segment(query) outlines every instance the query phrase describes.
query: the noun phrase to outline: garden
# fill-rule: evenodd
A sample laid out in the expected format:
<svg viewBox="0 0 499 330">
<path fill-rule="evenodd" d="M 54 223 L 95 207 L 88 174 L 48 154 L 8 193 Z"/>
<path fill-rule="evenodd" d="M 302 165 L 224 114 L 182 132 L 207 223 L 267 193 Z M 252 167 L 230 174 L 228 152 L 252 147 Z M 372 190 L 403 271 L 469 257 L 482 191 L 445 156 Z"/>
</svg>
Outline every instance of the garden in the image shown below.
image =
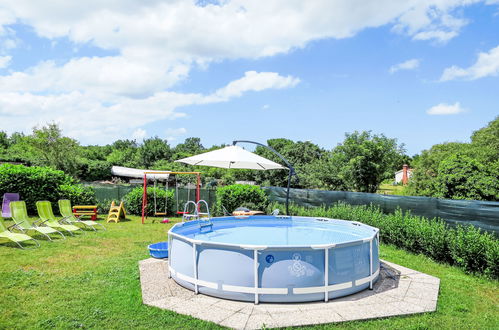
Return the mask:
<svg viewBox="0 0 499 330">
<path fill-rule="evenodd" d="M 51 243 L 43 241 L 41 248 L 34 250 L 23 250 L 1 247 L 0 252 L 2 263 L 1 275 L 0 323 L 3 328 L 205 328 L 219 328 L 214 324 L 142 304 L 138 267 L 138 261 L 148 258 L 147 244 L 165 240 L 167 231 L 172 224 L 150 223 L 141 226 L 139 217 L 130 215 L 128 221 L 106 225 L 107 231 L 89 233 Z M 467 273 L 464 269 L 433 260 L 424 254 L 409 252 L 387 243 L 381 243 L 381 258 L 440 278 L 441 282 L 437 311 L 433 313 L 360 322 L 353 322 L 317 327 L 322 328 L 340 327 L 349 329 L 368 328 L 410 329 L 417 328 L 494 328 L 498 321 L 497 309 L 499 284 L 483 275 Z"/>
<path fill-rule="evenodd" d="M 148 257 L 147 245 L 166 240 L 168 230 L 181 220 L 175 200 L 179 189 L 148 186 L 147 191 L 146 224 L 141 224 L 143 188 L 131 186 L 122 196 L 127 212 L 126 218 L 116 223 L 105 223 L 111 199 L 97 198 L 97 188 L 83 182 L 94 179 L 110 179 L 109 165 L 149 166 L 155 169 L 173 168 L 179 170 L 191 170 L 200 168 L 166 161 L 206 151 L 198 139 L 189 139 L 172 150 L 160 139 L 149 139 L 139 146 L 132 141 L 118 141 L 109 147 L 82 147 L 61 136 L 56 125 L 35 130 L 32 136 L 5 136 L 3 154 L 13 159 L 13 151 L 21 145 L 31 152 L 19 158 L 25 164 L 0 164 L 0 193 L 17 192 L 25 202 L 32 222 L 38 220 L 36 202 L 51 201 L 55 215 L 59 215 L 58 200 L 67 199 L 74 205 L 96 204 L 100 213 L 97 222 L 103 224 L 107 230 L 84 230 L 67 239 L 55 238 L 53 242 L 38 238 L 40 248 L 22 250 L 9 243 L 0 246 L 1 267 L 0 328 L 125 328 L 219 328 L 216 324 L 142 304 L 138 262 Z M 319 206 L 301 205 L 291 202 L 289 215 L 348 220 L 379 228 L 380 258 L 439 278 L 441 282 L 436 312 L 376 320 L 345 322 L 333 326 L 343 328 L 493 328 L 499 321 L 497 309 L 499 286 L 499 241 L 495 234 L 470 225 L 452 225 L 440 218 L 428 218 L 400 208 L 388 213 L 376 204 L 354 205 L 344 202 L 324 203 Z M 294 158 L 299 173 L 303 173 L 299 181 L 292 184 L 296 188 L 316 188 L 375 193 L 393 170 L 402 163 L 413 162 L 416 169 L 413 183 L 403 189 L 404 193 L 445 198 L 496 201 L 499 189 L 494 178 L 497 158 L 491 157 L 493 142 L 490 131 L 497 128 L 497 120 L 474 134 L 470 144 L 449 144 L 437 146 L 411 159 L 407 158 L 394 140 L 364 132 L 347 135 L 344 143 L 328 153 L 309 143 L 292 143 L 282 140 L 269 141 L 274 147 L 292 158 L 296 148 L 307 148 L 308 160 Z M 210 208 L 212 215 L 221 216 L 241 206 L 269 214 L 278 209 L 282 213 L 286 207 L 259 185 L 234 184 L 237 178 L 242 181 L 255 177 L 258 184 L 284 186 L 287 178 L 277 171 L 256 172 L 249 170 L 208 169 L 202 178 L 204 186 L 211 186 L 216 195 Z M 375 175 L 353 175 L 359 172 L 354 167 L 367 169 L 377 163 Z M 81 151 L 78 158 L 57 157 L 73 147 Z M 363 144 L 376 146 L 368 157 L 360 154 L 368 149 L 356 147 Z M 40 142 L 50 136 L 54 144 L 44 151 L 47 145 Z M 264 157 L 273 158 L 264 148 L 254 151 Z M 189 178 L 178 176 L 179 185 L 189 185 Z M 156 209 L 165 210 L 166 217 L 153 217 Z M 5 224 L 8 228 L 14 222 L 5 218 Z M 89 160 L 92 154 L 99 154 L 98 159 Z M 321 325 L 316 328 L 328 328 L 334 325 Z M 346 158 L 359 161 L 345 163 Z M 43 159 L 42 153 L 52 155 Z"/>
</svg>

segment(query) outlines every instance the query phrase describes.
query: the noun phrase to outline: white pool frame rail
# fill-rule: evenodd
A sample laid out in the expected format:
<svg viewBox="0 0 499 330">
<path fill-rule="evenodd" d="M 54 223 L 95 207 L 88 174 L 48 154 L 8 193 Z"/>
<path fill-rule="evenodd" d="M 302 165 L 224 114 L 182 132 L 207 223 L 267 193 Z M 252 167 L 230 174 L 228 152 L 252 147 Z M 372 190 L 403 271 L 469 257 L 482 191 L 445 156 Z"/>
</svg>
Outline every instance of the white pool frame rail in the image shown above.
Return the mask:
<svg viewBox="0 0 499 330">
<path fill-rule="evenodd" d="M 373 273 L 373 241 L 376 237 L 377 243 L 377 250 L 379 259 L 379 229 L 367 225 L 352 221 L 352 225 L 360 225 L 370 227 L 375 231 L 372 237 L 360 240 L 350 241 L 335 244 L 331 244 L 304 246 L 268 246 L 246 245 L 238 245 L 223 243 L 218 243 L 202 241 L 191 239 L 173 232 L 172 231 L 178 224 L 172 227 L 168 233 L 168 253 L 169 279 L 173 275 L 184 281 L 191 283 L 194 287 L 195 294 L 199 294 L 199 285 L 213 289 L 218 289 L 218 283 L 201 280 L 198 279 L 198 270 L 197 245 L 206 245 L 224 247 L 229 247 L 246 250 L 253 250 L 253 263 L 254 287 L 247 287 L 222 284 L 222 290 L 225 291 L 254 294 L 254 303 L 259 305 L 259 294 L 288 294 L 288 288 L 262 288 L 258 286 L 259 279 L 258 272 L 259 265 L 258 258 L 259 251 L 268 250 L 286 250 L 303 249 L 324 250 L 324 286 L 292 288 L 292 294 L 303 294 L 324 293 L 324 301 L 328 303 L 329 297 L 329 292 L 351 288 L 353 285 L 358 286 L 369 282 L 369 289 L 373 289 L 373 281 L 379 276 L 379 265 L 376 272 Z M 369 248 L 370 254 L 369 259 L 370 269 L 369 276 L 359 279 L 341 283 L 329 285 L 329 250 L 339 247 L 357 243 L 361 244 L 369 242 Z M 171 265 L 171 261 L 172 237 L 191 243 L 193 248 L 193 271 L 194 277 L 179 273 Z M 335 219 L 317 218 L 310 218 L 320 221 L 330 221 Z"/>
</svg>

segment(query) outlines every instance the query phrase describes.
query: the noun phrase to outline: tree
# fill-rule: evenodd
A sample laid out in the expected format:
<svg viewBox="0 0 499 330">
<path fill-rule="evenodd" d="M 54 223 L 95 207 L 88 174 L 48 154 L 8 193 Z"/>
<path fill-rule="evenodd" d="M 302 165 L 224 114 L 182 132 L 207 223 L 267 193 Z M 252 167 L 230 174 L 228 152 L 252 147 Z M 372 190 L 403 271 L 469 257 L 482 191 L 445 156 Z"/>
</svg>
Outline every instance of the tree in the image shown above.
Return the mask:
<svg viewBox="0 0 499 330">
<path fill-rule="evenodd" d="M 499 154 L 499 115 L 494 120 L 490 122 L 487 126 L 474 132 L 471 137 L 472 144 L 478 146 L 482 146 L 491 148 L 491 152 L 495 154 Z"/>
<path fill-rule="evenodd" d="M 330 163 L 331 165 L 331 174 L 334 178 L 335 184 L 346 187 L 350 190 L 373 193 L 376 192 L 381 182 L 385 179 L 392 176 L 394 172 L 398 167 L 404 156 L 404 150 L 403 145 L 397 145 L 397 140 L 388 138 L 382 134 L 378 135 L 373 134 L 369 131 L 359 132 L 355 131 L 354 133 L 347 133 L 344 141 L 332 150 Z"/>
<path fill-rule="evenodd" d="M 139 148 L 138 152 L 139 160 L 140 164 L 146 168 L 150 168 L 155 162 L 159 160 L 164 159 L 170 160 L 171 158 L 172 152 L 166 140 L 162 140 L 158 137 L 152 137 L 154 138 L 144 139 L 143 144 Z"/>
<path fill-rule="evenodd" d="M 319 161 L 325 154 L 325 150 L 321 148 L 317 145 L 309 141 L 302 142 L 302 141 L 295 142 L 288 139 L 281 138 L 267 140 L 267 144 L 281 154 L 295 169 L 299 177 L 299 181 L 292 181 L 292 186 L 299 188 L 313 188 L 312 182 L 316 182 L 310 175 L 309 168 L 310 164 Z M 284 170 L 273 170 L 271 171 L 260 171 L 248 172 L 246 174 L 257 178 L 257 183 L 264 185 L 287 186 L 288 172 Z M 255 149 L 255 153 L 261 156 L 274 161 L 280 164 L 285 165 L 279 157 L 266 148 L 259 146 Z"/>
<path fill-rule="evenodd" d="M 137 143 L 135 140 L 131 140 L 125 139 L 127 140 L 117 140 L 111 145 L 113 150 L 119 149 L 117 150 L 133 149 L 138 147 Z"/>
<path fill-rule="evenodd" d="M 106 157 L 106 161 L 112 165 L 130 167 L 135 167 L 139 166 L 138 159 L 138 148 L 128 148 L 124 149 L 115 149 Z"/>
<path fill-rule="evenodd" d="M 25 137 L 24 133 L 20 132 L 13 132 L 9 138 L 9 145 L 13 145 L 19 143 Z"/>
<path fill-rule="evenodd" d="M 78 159 L 79 145 L 77 141 L 68 137 L 63 136 L 60 128 L 54 122 L 45 126 L 33 128 L 33 134 L 25 139 L 24 140 L 31 149 L 34 155 L 34 163 L 38 165 L 50 166 L 55 169 L 61 170 L 76 177 L 78 169 Z"/>
<path fill-rule="evenodd" d="M 414 159 L 413 175 L 409 185 L 409 193 L 416 195 L 458 199 L 499 200 L 499 116 L 494 121 L 490 122 L 486 127 L 474 132 L 471 138 L 471 143 L 447 143 L 435 145 L 429 150 L 423 151 L 420 156 Z"/>
<path fill-rule="evenodd" d="M 3 131 L 0 131 L 0 149 L 5 149 L 9 147 L 9 141 L 7 133 Z"/>
<path fill-rule="evenodd" d="M 436 190 L 433 196 L 437 197 L 459 199 L 492 200 L 499 200 L 499 181 L 497 176 L 494 172 L 494 169 L 481 163 L 478 159 L 473 158 L 465 154 L 457 153 L 452 154 L 441 162 L 438 167 L 439 174 L 436 178 Z"/>
<path fill-rule="evenodd" d="M 315 189 L 319 188 L 322 189 L 343 191 L 350 190 L 346 183 L 341 174 L 341 170 L 345 163 L 338 157 L 332 157 L 332 152 L 327 152 L 323 157 L 307 165 L 304 169 L 300 178 L 300 183 L 304 184 L 307 188 Z"/>
<path fill-rule="evenodd" d="M 113 151 L 113 147 L 110 145 L 101 146 L 95 145 L 91 145 L 87 146 L 81 146 L 80 149 L 80 153 L 82 157 L 91 160 L 98 160 L 105 161 L 108 155 Z"/>
<path fill-rule="evenodd" d="M 464 153 L 469 153 L 470 146 L 468 144 L 452 142 L 453 143 L 447 143 L 434 145 L 430 150 L 424 150 L 413 162 L 413 170 L 411 179 L 409 182 L 409 193 L 415 195 L 437 197 L 438 193 L 437 178 L 439 174 L 439 167 L 440 163 L 450 156 L 459 152 Z"/>
<path fill-rule="evenodd" d="M 172 159 L 176 160 L 192 156 L 201 153 L 205 151 L 205 149 L 201 142 L 200 138 L 194 137 L 190 137 L 185 139 L 183 143 L 178 144 L 174 149 Z"/>
</svg>

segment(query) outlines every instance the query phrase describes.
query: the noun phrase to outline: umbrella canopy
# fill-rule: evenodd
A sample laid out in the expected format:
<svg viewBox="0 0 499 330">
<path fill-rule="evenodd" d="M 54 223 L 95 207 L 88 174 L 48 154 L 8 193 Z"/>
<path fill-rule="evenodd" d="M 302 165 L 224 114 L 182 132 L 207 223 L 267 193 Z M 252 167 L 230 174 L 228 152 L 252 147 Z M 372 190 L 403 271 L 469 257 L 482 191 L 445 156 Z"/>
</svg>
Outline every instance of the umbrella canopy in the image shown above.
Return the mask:
<svg viewBox="0 0 499 330">
<path fill-rule="evenodd" d="M 223 168 L 250 169 L 259 170 L 282 169 L 288 169 L 288 168 L 251 152 L 247 151 L 240 147 L 233 145 L 234 146 L 229 146 L 216 150 L 204 153 L 178 160 L 175 161 L 193 165 L 209 166 Z"/>
</svg>

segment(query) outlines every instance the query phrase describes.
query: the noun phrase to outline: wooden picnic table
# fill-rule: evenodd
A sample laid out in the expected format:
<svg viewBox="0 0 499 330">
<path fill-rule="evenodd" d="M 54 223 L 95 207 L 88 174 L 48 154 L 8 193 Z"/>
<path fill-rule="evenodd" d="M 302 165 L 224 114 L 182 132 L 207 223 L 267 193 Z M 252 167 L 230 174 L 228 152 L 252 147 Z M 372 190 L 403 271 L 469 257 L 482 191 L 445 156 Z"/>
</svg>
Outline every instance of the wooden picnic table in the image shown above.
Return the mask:
<svg viewBox="0 0 499 330">
<path fill-rule="evenodd" d="M 91 217 L 91 220 L 95 221 L 97 218 L 98 213 L 97 210 L 97 205 L 75 205 L 72 210 L 74 215 L 78 217 L 89 216 Z"/>
</svg>

